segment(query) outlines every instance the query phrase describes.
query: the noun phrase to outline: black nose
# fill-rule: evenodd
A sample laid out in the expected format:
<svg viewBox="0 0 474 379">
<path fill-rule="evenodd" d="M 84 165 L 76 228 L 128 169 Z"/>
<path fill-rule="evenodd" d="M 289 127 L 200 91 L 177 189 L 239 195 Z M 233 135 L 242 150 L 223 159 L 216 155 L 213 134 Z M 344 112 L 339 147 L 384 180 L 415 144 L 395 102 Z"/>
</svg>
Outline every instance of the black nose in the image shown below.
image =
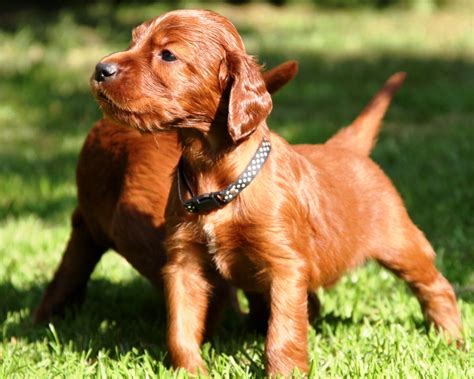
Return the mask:
<svg viewBox="0 0 474 379">
<path fill-rule="evenodd" d="M 113 78 L 117 72 L 117 65 L 110 63 L 98 63 L 95 68 L 95 81 L 100 82 Z"/>
</svg>

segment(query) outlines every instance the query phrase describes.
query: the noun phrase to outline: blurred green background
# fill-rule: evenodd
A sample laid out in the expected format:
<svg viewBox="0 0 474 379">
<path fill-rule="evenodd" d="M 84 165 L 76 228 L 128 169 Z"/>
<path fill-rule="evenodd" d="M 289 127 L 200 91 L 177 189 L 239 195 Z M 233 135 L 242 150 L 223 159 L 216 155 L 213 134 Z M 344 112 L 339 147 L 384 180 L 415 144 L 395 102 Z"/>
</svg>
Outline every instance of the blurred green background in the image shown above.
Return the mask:
<svg viewBox="0 0 474 379">
<path fill-rule="evenodd" d="M 438 252 L 437 265 L 457 289 L 468 335 L 474 328 L 474 5 L 470 0 L 335 0 L 256 2 L 142 2 L 111 1 L 59 2 L 2 2 L 0 8 L 0 318 L 3 341 L 0 350 L 0 377 L 16 372 L 26 374 L 58 372 L 79 375 L 99 375 L 101 366 L 128 376 L 136 372 L 160 372 L 170 375 L 160 363 L 164 355 L 162 299 L 116 255 L 106 257 L 94 274 L 85 306 L 78 318 L 69 318 L 48 329 L 32 327 L 29 316 L 61 256 L 69 231 L 69 217 L 76 204 L 75 169 L 78 152 L 89 129 L 101 115 L 89 92 L 88 81 L 96 62 L 104 55 L 127 48 L 132 27 L 167 10 L 178 7 L 211 8 L 230 18 L 243 36 L 248 51 L 269 67 L 293 58 L 300 62 L 300 72 L 295 80 L 274 97 L 274 109 L 268 124 L 291 142 L 319 143 L 350 122 L 391 74 L 402 69 L 409 75 L 389 110 L 373 156 L 397 186 L 415 223 L 424 231 Z M 395 325 L 401 324 L 407 334 L 421 328 L 419 307 L 401 283 L 372 265 L 349 276 L 333 291 L 322 293 L 325 310 L 312 338 L 314 346 L 313 367 L 331 376 L 346 373 L 352 363 L 338 357 L 337 351 L 323 348 L 333 332 L 341 328 L 342 336 L 360 336 L 360 322 L 371 322 L 382 313 Z M 209 361 L 222 362 L 228 372 L 215 363 L 218 375 L 260 375 L 262 370 L 261 339 L 256 345 L 240 341 L 232 348 L 216 341 L 217 353 L 208 347 Z M 470 336 L 465 354 L 446 348 L 439 353 L 441 365 L 456 377 L 473 374 L 472 340 Z M 431 363 L 437 348 L 421 333 L 402 350 L 414 349 L 415 359 L 428 362 L 426 369 L 435 377 L 446 377 Z M 385 357 L 395 372 L 416 375 L 417 365 L 410 365 L 389 355 Z M 384 367 L 379 354 L 370 356 L 371 344 L 360 353 L 376 366 Z M 256 355 L 257 365 L 248 372 L 241 363 L 250 361 L 248 350 Z M 340 351 L 356 348 L 341 341 Z M 232 332 L 236 321 L 232 319 L 225 324 Z M 239 358 L 234 366 L 232 353 Z M 415 347 L 425 346 L 427 353 Z M 363 376 L 360 366 L 355 372 Z"/>
</svg>

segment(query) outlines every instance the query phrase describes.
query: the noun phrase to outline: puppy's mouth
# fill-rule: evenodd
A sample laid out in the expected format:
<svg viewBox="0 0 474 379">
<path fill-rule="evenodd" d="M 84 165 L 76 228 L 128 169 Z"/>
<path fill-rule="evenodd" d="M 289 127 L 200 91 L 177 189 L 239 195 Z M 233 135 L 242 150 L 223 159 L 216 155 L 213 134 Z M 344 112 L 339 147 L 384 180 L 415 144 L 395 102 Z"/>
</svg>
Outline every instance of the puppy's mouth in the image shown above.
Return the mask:
<svg viewBox="0 0 474 379">
<path fill-rule="evenodd" d="M 122 110 L 127 110 L 122 107 L 116 102 L 108 95 L 107 95 L 105 91 L 96 84 L 94 84 L 90 87 L 92 87 L 92 91 L 96 99 L 99 103 L 100 106 L 105 105 Z"/>
<path fill-rule="evenodd" d="M 145 133 L 161 131 L 166 130 L 159 121 L 159 117 L 148 112 L 141 112 L 124 106 L 118 102 L 114 101 L 112 97 L 107 92 L 93 84 L 92 89 L 94 96 L 99 104 L 100 108 L 106 117 L 120 124 L 134 128 Z"/>
<path fill-rule="evenodd" d="M 107 92 L 106 90 L 96 83 L 92 83 L 91 87 L 94 96 L 99 104 L 100 107 L 104 113 L 112 118 L 116 115 L 126 113 L 137 113 L 127 107 L 122 106 L 119 102 L 115 101 Z"/>
<path fill-rule="evenodd" d="M 102 92 L 98 92 L 98 94 L 97 96 L 99 101 L 103 101 L 110 104 L 110 105 L 114 105 L 114 103 Z"/>
</svg>

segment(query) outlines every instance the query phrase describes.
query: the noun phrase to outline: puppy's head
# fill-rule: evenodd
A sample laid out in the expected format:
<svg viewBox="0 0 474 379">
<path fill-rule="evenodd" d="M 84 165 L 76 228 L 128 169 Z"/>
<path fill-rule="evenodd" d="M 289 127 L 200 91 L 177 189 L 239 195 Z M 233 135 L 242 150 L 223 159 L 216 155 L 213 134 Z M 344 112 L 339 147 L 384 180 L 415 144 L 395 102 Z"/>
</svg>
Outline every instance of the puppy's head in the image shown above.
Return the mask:
<svg viewBox="0 0 474 379">
<path fill-rule="evenodd" d="M 167 13 L 134 29 L 129 50 L 109 55 L 98 63 L 91 79 L 91 88 L 105 114 L 116 121 L 146 131 L 168 130 L 174 128 L 195 128 L 206 134 L 212 124 L 227 129 L 232 140 L 236 142 L 252 133 L 259 124 L 263 122 L 272 109 L 271 97 L 267 91 L 259 66 L 253 58 L 246 54 L 242 40 L 229 20 L 213 12 L 192 10 L 182 10 Z"/>
</svg>

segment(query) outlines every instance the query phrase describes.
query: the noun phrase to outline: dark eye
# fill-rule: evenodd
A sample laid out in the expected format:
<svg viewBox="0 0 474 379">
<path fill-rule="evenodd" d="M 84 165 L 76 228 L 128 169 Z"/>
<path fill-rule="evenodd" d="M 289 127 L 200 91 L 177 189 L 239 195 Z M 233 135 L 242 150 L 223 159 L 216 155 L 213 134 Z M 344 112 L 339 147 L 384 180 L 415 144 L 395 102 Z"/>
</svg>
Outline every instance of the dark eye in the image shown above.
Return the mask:
<svg viewBox="0 0 474 379">
<path fill-rule="evenodd" d="M 161 56 L 162 60 L 169 62 L 175 61 L 177 60 L 176 56 L 172 54 L 169 50 L 164 50 L 161 52 Z"/>
</svg>

